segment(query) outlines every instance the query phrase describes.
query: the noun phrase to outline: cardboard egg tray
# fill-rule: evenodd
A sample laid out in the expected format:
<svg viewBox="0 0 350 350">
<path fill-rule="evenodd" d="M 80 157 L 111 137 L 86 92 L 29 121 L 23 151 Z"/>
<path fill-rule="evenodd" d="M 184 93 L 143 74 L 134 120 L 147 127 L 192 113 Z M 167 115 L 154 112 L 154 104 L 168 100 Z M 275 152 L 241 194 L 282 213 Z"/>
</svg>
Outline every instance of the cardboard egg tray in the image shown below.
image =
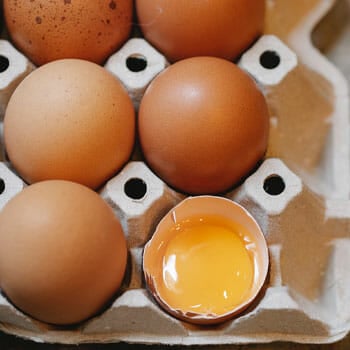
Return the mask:
<svg viewBox="0 0 350 350">
<path fill-rule="evenodd" d="M 256 79 L 266 96 L 270 110 L 271 126 L 269 145 L 266 158 L 254 173 L 240 186 L 225 196 L 246 207 L 259 223 L 267 239 L 270 256 L 270 273 L 264 289 L 251 307 L 233 320 L 214 327 L 199 327 L 182 322 L 166 314 L 154 301 L 146 289 L 142 274 L 142 250 L 156 225 L 164 214 L 185 197 L 171 189 L 147 168 L 137 151 L 124 169 L 107 183 L 101 191 L 101 195 L 111 206 L 121 220 L 127 236 L 129 248 L 129 267 L 123 290 L 108 309 L 77 327 L 68 329 L 49 326 L 34 320 L 19 311 L 0 294 L 0 330 L 40 342 L 74 343 L 91 342 L 114 342 L 157 343 L 187 345 L 194 344 L 229 344 L 269 342 L 280 340 L 304 343 L 329 343 L 342 339 L 350 330 L 350 190 L 349 99 L 347 82 L 335 67 L 312 46 L 311 37 L 312 30 L 336 3 L 331 0 L 267 0 L 267 12 L 265 34 L 240 58 L 239 65 Z M 145 89 L 152 79 L 168 65 L 167 60 L 142 39 L 133 38 L 120 50 L 110 57 L 105 67 L 119 78 L 128 90 L 136 108 Z M 0 69 L 0 116 L 4 113 L 8 99 L 16 86 L 35 67 L 9 43 L 4 28 L 0 45 L 0 67 L 8 60 L 8 67 Z M 0 208 L 26 185 L 5 160 L 0 165 Z M 148 64 L 144 70 L 136 72 L 125 64 L 129 56 L 145 59 Z M 125 184 L 145 183 L 145 193 L 126 193 Z M 142 195 L 141 199 L 132 198 Z"/>
</svg>

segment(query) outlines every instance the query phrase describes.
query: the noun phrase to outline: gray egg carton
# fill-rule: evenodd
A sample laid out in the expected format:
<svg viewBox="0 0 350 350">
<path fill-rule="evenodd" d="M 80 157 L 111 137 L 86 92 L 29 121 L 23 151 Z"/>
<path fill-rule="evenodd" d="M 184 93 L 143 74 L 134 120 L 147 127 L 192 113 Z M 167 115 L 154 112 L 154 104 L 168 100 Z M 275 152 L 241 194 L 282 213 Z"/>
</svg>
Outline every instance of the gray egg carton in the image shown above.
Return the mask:
<svg viewBox="0 0 350 350">
<path fill-rule="evenodd" d="M 142 252 L 156 225 L 164 214 L 185 197 L 171 189 L 146 166 L 137 150 L 131 160 L 121 172 L 105 184 L 100 193 L 120 218 L 127 237 L 130 260 L 124 290 L 104 312 L 73 329 L 55 328 L 32 319 L 18 310 L 0 294 L 0 330 L 39 342 L 60 343 L 113 342 L 156 343 L 186 345 L 197 344 L 233 344 L 290 341 L 304 343 L 330 343 L 342 339 L 350 330 L 350 183 L 349 99 L 347 82 L 339 72 L 311 43 L 311 33 L 316 25 L 335 3 L 331 0 L 297 1 L 293 2 L 267 1 L 266 33 L 240 58 L 239 65 L 255 79 L 265 94 L 270 109 L 271 131 L 266 158 L 254 173 L 237 188 L 225 195 L 243 206 L 256 218 L 266 237 L 270 255 L 270 269 L 266 285 L 254 304 L 241 315 L 223 324 L 209 328 L 191 325 L 173 318 L 160 309 L 147 291 L 142 274 Z M 147 86 L 168 64 L 164 57 L 142 39 L 133 38 L 107 61 L 105 68 L 117 76 L 128 90 L 136 109 Z M 4 33 L 0 42 L 0 56 L 8 57 L 9 67 L 0 73 L 0 114 L 1 118 L 14 87 L 35 67 L 8 42 Z M 4 159 L 0 166 L 0 208 L 26 185 Z M 128 56 L 144 60 L 147 64 L 145 69 L 137 72 L 125 64 Z M 126 186 L 134 181 L 142 183 L 145 193 L 129 193 Z"/>
</svg>

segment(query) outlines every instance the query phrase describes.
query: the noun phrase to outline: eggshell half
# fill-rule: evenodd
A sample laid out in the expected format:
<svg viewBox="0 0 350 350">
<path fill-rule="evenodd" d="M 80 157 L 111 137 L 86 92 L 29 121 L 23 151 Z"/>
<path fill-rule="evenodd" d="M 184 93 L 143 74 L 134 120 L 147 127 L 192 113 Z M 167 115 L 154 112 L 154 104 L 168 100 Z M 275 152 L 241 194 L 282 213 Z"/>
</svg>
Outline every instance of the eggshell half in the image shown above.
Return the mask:
<svg viewBox="0 0 350 350">
<path fill-rule="evenodd" d="M 185 321 L 196 324 L 216 324 L 227 320 L 240 313 L 252 303 L 262 288 L 267 276 L 269 265 L 269 258 L 267 244 L 264 236 L 258 224 L 248 211 L 236 203 L 225 198 L 212 196 L 199 196 L 197 197 L 189 197 L 172 209 L 159 223 L 151 239 L 145 246 L 143 258 L 143 269 L 147 285 L 152 295 L 164 310 L 176 317 Z M 166 301 L 161 293 L 159 287 L 163 282 L 163 258 L 169 241 L 171 240 L 173 232 L 171 229 L 176 222 L 180 222 L 196 215 L 214 215 L 212 214 L 221 216 L 245 227 L 249 235 L 249 240 L 255 244 L 254 265 L 254 277 L 253 284 L 247 296 L 243 302 L 225 314 L 217 315 L 211 313 L 205 314 L 201 313 L 187 312 L 180 309 L 176 309 Z M 211 262 L 215 265 L 215 259 Z M 202 293 L 199 289 L 197 293 Z"/>
</svg>

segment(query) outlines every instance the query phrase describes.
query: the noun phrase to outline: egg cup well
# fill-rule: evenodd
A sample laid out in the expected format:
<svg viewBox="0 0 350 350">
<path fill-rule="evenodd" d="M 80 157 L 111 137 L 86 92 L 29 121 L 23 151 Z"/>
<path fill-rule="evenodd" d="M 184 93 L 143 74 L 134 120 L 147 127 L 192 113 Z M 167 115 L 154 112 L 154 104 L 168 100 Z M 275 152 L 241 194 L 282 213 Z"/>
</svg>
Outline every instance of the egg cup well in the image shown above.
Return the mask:
<svg viewBox="0 0 350 350">
<path fill-rule="evenodd" d="M 146 289 L 141 267 L 143 247 L 149 239 L 156 225 L 164 215 L 185 197 L 170 188 L 150 171 L 136 149 L 131 162 L 119 173 L 106 183 L 100 193 L 120 218 L 128 239 L 130 259 L 128 284 L 123 293 L 101 314 L 73 329 L 61 329 L 49 326 L 27 317 L 10 304 L 4 296 L 0 296 L 0 330 L 37 341 L 65 343 L 128 341 L 140 343 L 193 344 L 229 344 L 269 342 L 278 340 L 305 343 L 330 343 L 343 338 L 350 330 L 350 272 L 347 268 L 350 264 L 350 189 L 349 102 L 347 82 L 335 67 L 312 45 L 311 34 L 315 27 L 328 12 L 338 6 L 335 1 L 322 0 L 298 1 L 268 1 L 265 34 L 240 58 L 239 65 L 256 79 L 266 96 L 270 111 L 271 130 L 268 150 L 264 162 L 240 186 L 224 196 L 239 203 L 251 213 L 264 232 L 270 255 L 270 272 L 265 288 L 257 300 L 240 316 L 219 326 L 207 327 L 193 326 L 172 317 L 159 308 Z M 146 87 L 153 78 L 168 65 L 164 58 L 142 39 L 131 39 L 125 46 L 108 60 L 105 67 L 119 77 L 129 91 L 136 107 Z M 20 80 L 34 68 L 27 59 L 4 40 L 0 40 L 0 56 L 7 58 L 10 65 L 0 73 L 0 110 L 2 115 L 9 97 Z M 0 203 L 1 207 L 25 185 L 6 161 L 0 167 L 1 188 Z M 145 60 L 147 66 L 138 72 L 131 63 L 141 64 Z"/>
</svg>

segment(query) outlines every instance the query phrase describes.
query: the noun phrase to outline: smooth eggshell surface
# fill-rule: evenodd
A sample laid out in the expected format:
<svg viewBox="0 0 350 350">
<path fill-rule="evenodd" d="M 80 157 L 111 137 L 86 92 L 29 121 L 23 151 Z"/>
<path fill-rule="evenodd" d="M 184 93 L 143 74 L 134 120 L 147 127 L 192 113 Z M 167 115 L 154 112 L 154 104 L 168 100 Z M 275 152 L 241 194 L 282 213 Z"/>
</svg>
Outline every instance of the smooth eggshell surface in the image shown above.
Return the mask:
<svg viewBox="0 0 350 350">
<path fill-rule="evenodd" d="M 180 59 L 196 56 L 216 56 L 231 60 L 238 56 L 253 43 L 256 38 L 262 33 L 264 25 L 265 0 L 142 0 L 136 0 L 136 7 L 139 24 L 146 39 L 151 43 L 171 61 L 176 61 Z"/>
<path fill-rule="evenodd" d="M 51 179 L 60 179 L 74 181 L 96 189 L 117 172 L 129 159 L 134 144 L 135 130 L 135 117 L 132 103 L 127 93 L 118 80 L 103 68 L 91 62 L 73 59 L 67 59 L 52 62 L 39 68 L 25 78 L 12 95 L 6 110 L 4 122 L 4 134 L 6 150 L 12 164 L 22 177 L 29 183 Z"/>
<path fill-rule="evenodd" d="M 139 136 L 144 155 L 149 165 L 163 180 L 178 190 L 193 194 L 210 194 L 224 192 L 249 173 L 256 164 L 263 156 L 267 146 L 269 125 L 269 116 L 267 106 L 263 95 L 250 77 L 234 64 L 223 59 L 208 57 L 198 57 L 179 61 L 168 68 L 155 78 L 147 90 L 141 102 L 139 112 Z"/>
<path fill-rule="evenodd" d="M 2 290 L 17 307 L 37 319 L 48 323 L 59 324 L 71 324 L 79 322 L 93 315 L 108 303 L 120 286 L 123 278 L 127 259 L 126 243 L 120 223 L 109 207 L 96 193 L 82 185 L 66 181 L 52 180 L 29 186 L 12 199 L 0 213 L 0 285 Z"/>
<path fill-rule="evenodd" d="M 25 55 L 37 65 L 41 65 L 54 60 L 65 58 L 77 58 L 89 60 L 98 63 L 102 63 L 128 39 L 132 25 L 133 5 L 132 0 L 96 0 L 92 1 L 80 0 L 58 0 L 44 1 L 34 0 L 28 1 L 4 0 L 4 11 L 7 27 L 14 43 Z"/>
</svg>

